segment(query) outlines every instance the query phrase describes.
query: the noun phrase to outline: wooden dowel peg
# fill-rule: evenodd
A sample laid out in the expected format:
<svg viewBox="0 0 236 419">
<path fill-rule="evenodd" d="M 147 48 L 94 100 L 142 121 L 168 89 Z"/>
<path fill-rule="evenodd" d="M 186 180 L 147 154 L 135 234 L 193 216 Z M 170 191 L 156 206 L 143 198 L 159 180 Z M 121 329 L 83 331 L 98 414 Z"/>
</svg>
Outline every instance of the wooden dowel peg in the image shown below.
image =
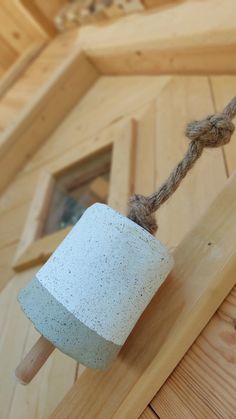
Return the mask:
<svg viewBox="0 0 236 419">
<path fill-rule="evenodd" d="M 25 385 L 31 382 L 31 381 L 35 376 L 40 369 L 44 364 L 55 348 L 55 346 L 43 336 L 41 336 L 32 348 L 18 366 L 15 371 L 15 375 L 19 382 Z"/>
</svg>

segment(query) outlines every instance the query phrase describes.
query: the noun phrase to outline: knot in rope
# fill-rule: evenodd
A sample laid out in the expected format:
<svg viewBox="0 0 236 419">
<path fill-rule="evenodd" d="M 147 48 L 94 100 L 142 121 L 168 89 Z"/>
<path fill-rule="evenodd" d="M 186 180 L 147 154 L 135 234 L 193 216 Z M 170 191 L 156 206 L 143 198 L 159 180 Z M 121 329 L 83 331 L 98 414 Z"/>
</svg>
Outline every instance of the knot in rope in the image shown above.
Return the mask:
<svg viewBox="0 0 236 419">
<path fill-rule="evenodd" d="M 225 145 L 229 142 L 235 128 L 229 116 L 223 113 L 220 113 L 211 115 L 204 119 L 199 121 L 194 121 L 188 124 L 186 128 L 185 135 L 191 140 L 189 141 L 199 142 L 203 148 L 206 147 L 217 147 Z"/>
<path fill-rule="evenodd" d="M 229 142 L 234 131 L 234 125 L 231 121 L 236 115 L 236 97 L 234 97 L 225 108 L 222 113 L 217 113 L 207 117 L 202 120 L 189 123 L 186 129 L 185 134 L 190 141 L 187 151 L 184 157 L 173 170 L 165 182 L 161 186 L 158 191 L 147 197 L 140 195 L 135 195 L 129 199 L 129 205 L 130 209 L 128 217 L 132 220 L 144 228 L 152 234 L 156 233 L 157 225 L 153 213 L 163 205 L 167 200 L 176 190 L 189 171 L 201 155 L 205 147 L 218 147 L 226 145 Z"/>
<path fill-rule="evenodd" d="M 136 223 L 141 226 L 152 234 L 154 234 L 157 230 L 157 226 L 155 218 L 152 214 L 153 210 L 152 206 L 149 199 L 142 195 L 136 194 L 129 198 L 130 213 L 129 211 L 129 218 Z"/>
</svg>

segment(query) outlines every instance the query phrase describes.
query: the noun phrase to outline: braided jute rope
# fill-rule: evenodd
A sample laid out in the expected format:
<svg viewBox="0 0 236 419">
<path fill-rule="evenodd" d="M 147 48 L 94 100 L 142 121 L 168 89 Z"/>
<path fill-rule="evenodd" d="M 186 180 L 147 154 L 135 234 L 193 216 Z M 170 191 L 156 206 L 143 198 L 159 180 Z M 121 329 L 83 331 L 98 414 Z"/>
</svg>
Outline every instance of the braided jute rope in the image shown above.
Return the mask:
<svg viewBox="0 0 236 419">
<path fill-rule="evenodd" d="M 189 123 L 186 128 L 185 135 L 190 141 L 188 149 L 182 161 L 180 161 L 168 178 L 162 185 L 158 191 L 147 197 L 140 195 L 135 195 L 130 198 L 129 203 L 129 212 L 128 217 L 152 234 L 156 232 L 158 227 L 155 218 L 153 214 L 175 191 L 188 172 L 194 165 L 201 155 L 205 147 L 218 147 L 226 145 L 230 140 L 235 128 L 232 120 L 236 115 L 236 97 L 234 97 L 221 113 L 213 114 L 202 120 Z"/>
</svg>

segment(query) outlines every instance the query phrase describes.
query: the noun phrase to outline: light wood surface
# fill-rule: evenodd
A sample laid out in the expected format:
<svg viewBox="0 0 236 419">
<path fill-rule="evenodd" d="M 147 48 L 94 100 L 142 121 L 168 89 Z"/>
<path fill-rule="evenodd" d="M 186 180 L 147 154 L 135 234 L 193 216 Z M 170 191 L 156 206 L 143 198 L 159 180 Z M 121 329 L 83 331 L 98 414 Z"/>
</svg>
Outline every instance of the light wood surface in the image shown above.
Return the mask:
<svg viewBox="0 0 236 419">
<path fill-rule="evenodd" d="M 42 41 L 33 44 L 24 51 L 14 63 L 5 73 L 3 77 L 1 78 L 0 79 L 0 99 L 2 98 L 9 88 L 13 87 L 12 86 L 20 76 L 26 69 L 30 64 L 40 53 L 44 47 L 46 42 Z"/>
<path fill-rule="evenodd" d="M 158 417 L 152 409 L 148 406 L 147 406 L 143 413 L 140 415 L 139 419 L 157 419 Z"/>
<path fill-rule="evenodd" d="M 169 419 L 182 418 L 186 419 L 203 418 L 234 418 L 236 409 L 235 392 L 236 392 L 235 341 L 236 295 L 236 289 L 235 286 L 199 337 L 157 395 L 152 401 L 151 405 L 154 410 L 161 417 Z"/>
<path fill-rule="evenodd" d="M 14 85 L 14 89 L 10 89 L 1 102 L 0 127 L 0 131 L 2 132 L 9 128 L 16 120 L 20 111 L 25 107 L 35 93 L 36 90 L 50 78 L 52 73 L 54 73 L 57 67 L 62 65 L 62 64 L 72 53 L 77 48 L 77 31 L 72 31 L 74 32 L 67 33 L 51 42 L 43 52 L 43 54 L 35 60 L 27 70 L 18 80 Z"/>
<path fill-rule="evenodd" d="M 236 371 L 235 364 L 236 350 L 234 344 L 236 309 L 235 288 L 234 287 L 202 333 L 180 363 L 153 400 L 151 405 L 158 415 L 163 416 L 168 419 L 179 417 L 188 418 L 203 417 L 220 418 L 234 418 L 236 409 L 235 398 L 232 394 L 235 394 Z M 214 111 L 219 111 L 223 108 L 224 104 L 228 102 L 236 88 L 236 82 L 235 77 L 229 76 L 224 76 L 220 77 L 210 77 L 210 82 Z M 224 147 L 224 157 L 226 174 L 229 175 L 236 169 L 236 133 L 234 133 L 231 142 L 228 147 Z"/>
<path fill-rule="evenodd" d="M 2 169 L 6 175 L 0 179 L 0 190 L 4 189 L 9 181 L 10 181 L 23 165 L 47 137 L 56 127 L 61 120 L 85 93 L 97 78 L 97 72 L 80 51 L 75 48 L 71 55 L 51 74 L 49 79 L 35 91 L 27 105 L 19 113 L 15 122 L 6 131 L 2 133 L 0 141 L 0 160 Z"/>
<path fill-rule="evenodd" d="M 65 4 L 67 0 L 52 0 L 49 2 L 43 2 L 40 0 L 20 0 L 25 9 L 28 11 L 35 20 L 45 31 L 47 33 L 51 36 L 55 36 L 58 32 L 54 23 L 53 20 L 56 14 L 61 7 Z"/>
<path fill-rule="evenodd" d="M 38 183 L 36 186 L 36 191 L 34 196 L 32 202 L 25 224 L 24 228 L 18 248 L 15 256 L 14 261 L 13 267 L 18 265 L 18 259 L 22 257 L 29 246 L 40 236 L 46 217 L 49 204 L 55 183 L 55 179 L 50 173 L 46 172 L 42 172 L 39 177 Z"/>
<path fill-rule="evenodd" d="M 66 228 L 58 231 L 47 236 L 48 235 L 39 238 L 28 245 L 21 254 L 17 256 L 16 260 L 13 263 L 13 267 L 16 272 L 20 272 L 35 266 L 41 265 L 41 264 L 45 263 L 61 242 L 64 239 L 71 229 L 71 226 Z"/>
<path fill-rule="evenodd" d="M 0 19 L 0 25 L 1 29 L 0 42 L 0 67 L 6 72 L 26 50 L 36 43 L 44 42 L 48 40 L 48 35 L 34 19 L 27 13 L 18 0 L 16 1 L 11 1 L 1 0 Z"/>
<path fill-rule="evenodd" d="M 142 114 L 135 118 L 136 146 L 136 162 L 135 173 L 134 192 L 138 194 L 148 195 L 152 193 L 155 189 L 155 163 L 156 129 L 156 104 L 154 100 L 150 105 L 146 107 Z"/>
<path fill-rule="evenodd" d="M 225 3 L 219 0 L 192 1 L 180 2 L 175 6 L 154 12 L 126 16 L 109 25 L 105 25 L 98 28 L 91 26 L 81 28 L 80 35 L 81 44 L 83 49 L 100 71 L 104 74 L 168 74 L 173 73 L 212 74 L 235 73 L 236 69 L 235 55 L 236 51 L 236 30 L 235 26 L 236 10 L 236 4 L 234 0 L 229 0 Z M 135 26 L 139 30 L 132 30 Z"/>
</svg>

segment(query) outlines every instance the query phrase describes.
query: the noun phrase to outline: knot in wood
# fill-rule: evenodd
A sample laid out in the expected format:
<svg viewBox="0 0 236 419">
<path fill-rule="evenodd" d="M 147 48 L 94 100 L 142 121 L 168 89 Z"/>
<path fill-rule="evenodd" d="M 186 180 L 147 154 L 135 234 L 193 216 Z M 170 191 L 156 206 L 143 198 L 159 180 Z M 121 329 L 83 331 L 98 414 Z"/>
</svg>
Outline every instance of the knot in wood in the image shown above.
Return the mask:
<svg viewBox="0 0 236 419">
<path fill-rule="evenodd" d="M 202 147 L 219 147 L 229 143 L 231 137 L 233 133 L 235 128 L 229 116 L 223 113 L 214 114 L 202 120 L 189 123 L 186 128 L 185 135 L 192 141 L 200 143 Z"/>
<path fill-rule="evenodd" d="M 139 194 L 134 194 L 129 200 L 129 208 L 130 206 L 129 218 L 136 223 L 148 231 L 149 233 L 154 234 L 157 230 L 157 224 L 155 218 L 152 214 L 153 210 L 153 208 L 148 198 L 144 196 Z"/>
</svg>

